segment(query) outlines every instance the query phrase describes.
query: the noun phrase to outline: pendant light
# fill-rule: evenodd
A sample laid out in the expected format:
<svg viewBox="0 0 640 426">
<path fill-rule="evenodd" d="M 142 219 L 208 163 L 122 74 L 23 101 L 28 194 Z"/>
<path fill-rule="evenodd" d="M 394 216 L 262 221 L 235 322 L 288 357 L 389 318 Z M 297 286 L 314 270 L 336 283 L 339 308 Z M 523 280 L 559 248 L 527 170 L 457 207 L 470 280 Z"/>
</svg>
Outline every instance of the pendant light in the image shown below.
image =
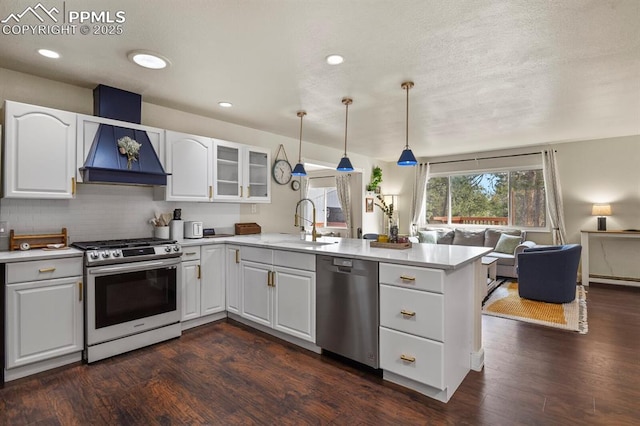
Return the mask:
<svg viewBox="0 0 640 426">
<path fill-rule="evenodd" d="M 294 168 L 292 172 L 292 176 L 306 176 L 307 174 L 301 161 L 301 150 L 302 136 L 303 118 L 307 113 L 304 111 L 298 111 L 296 116 L 300 117 L 300 128 L 299 151 L 299 158 L 298 162 Z"/>
<path fill-rule="evenodd" d="M 400 166 L 414 166 L 418 164 L 416 158 L 409 147 L 408 141 L 409 123 L 409 90 L 414 86 L 413 82 L 408 81 L 402 83 L 401 87 L 406 90 L 406 142 L 405 147 L 397 163 Z"/>
<path fill-rule="evenodd" d="M 348 172 L 349 171 L 353 171 L 354 169 L 347 155 L 347 137 L 348 115 L 348 108 L 350 104 L 354 101 L 350 98 L 343 98 L 342 102 L 346 107 L 345 132 L 345 140 L 344 155 L 340 161 L 337 167 L 338 171 Z"/>
</svg>

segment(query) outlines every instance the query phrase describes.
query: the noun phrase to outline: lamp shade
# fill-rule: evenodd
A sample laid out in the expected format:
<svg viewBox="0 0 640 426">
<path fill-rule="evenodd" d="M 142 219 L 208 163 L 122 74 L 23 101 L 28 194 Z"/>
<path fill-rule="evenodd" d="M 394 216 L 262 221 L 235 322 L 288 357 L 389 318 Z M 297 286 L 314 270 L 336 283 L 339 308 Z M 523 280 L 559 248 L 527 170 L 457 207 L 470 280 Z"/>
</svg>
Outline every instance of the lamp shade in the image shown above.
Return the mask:
<svg viewBox="0 0 640 426">
<path fill-rule="evenodd" d="M 410 148 L 405 148 L 402 152 L 400 157 L 397 163 L 400 166 L 413 166 L 417 165 L 417 161 L 416 158 L 412 152 Z"/>
<path fill-rule="evenodd" d="M 306 176 L 307 174 L 303 164 L 301 163 L 297 163 L 292 172 L 292 175 L 295 176 Z"/>
<path fill-rule="evenodd" d="M 610 216 L 611 214 L 611 206 L 608 204 L 594 204 L 592 208 L 592 215 L 595 216 Z"/>
<path fill-rule="evenodd" d="M 337 167 L 337 170 L 345 172 L 349 171 L 353 171 L 354 169 L 348 157 L 344 156 L 340 161 Z"/>
</svg>

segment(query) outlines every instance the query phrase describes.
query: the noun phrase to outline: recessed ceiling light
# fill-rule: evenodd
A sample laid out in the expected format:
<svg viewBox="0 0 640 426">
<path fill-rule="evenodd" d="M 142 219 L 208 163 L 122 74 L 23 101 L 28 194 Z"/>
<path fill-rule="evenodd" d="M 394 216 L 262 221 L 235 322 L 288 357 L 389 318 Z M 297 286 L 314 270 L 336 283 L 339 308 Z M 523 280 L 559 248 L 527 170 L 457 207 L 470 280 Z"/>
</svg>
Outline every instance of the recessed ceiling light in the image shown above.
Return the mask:
<svg viewBox="0 0 640 426">
<path fill-rule="evenodd" d="M 38 53 L 43 56 L 48 58 L 52 58 L 55 59 L 60 58 L 60 54 L 57 52 L 47 49 L 38 49 Z"/>
<path fill-rule="evenodd" d="M 333 54 L 326 57 L 326 62 L 331 65 L 337 65 L 343 63 L 344 59 L 342 56 L 335 54 Z"/>
<path fill-rule="evenodd" d="M 221 107 L 228 108 L 232 107 L 232 103 L 228 102 L 224 102 L 224 101 L 222 102 L 218 102 L 218 105 Z"/>
<path fill-rule="evenodd" d="M 136 50 L 128 53 L 127 55 L 129 59 L 138 65 L 150 69 L 161 69 L 165 68 L 170 64 L 169 60 L 165 57 L 156 53 L 148 51 L 142 50 Z"/>
</svg>

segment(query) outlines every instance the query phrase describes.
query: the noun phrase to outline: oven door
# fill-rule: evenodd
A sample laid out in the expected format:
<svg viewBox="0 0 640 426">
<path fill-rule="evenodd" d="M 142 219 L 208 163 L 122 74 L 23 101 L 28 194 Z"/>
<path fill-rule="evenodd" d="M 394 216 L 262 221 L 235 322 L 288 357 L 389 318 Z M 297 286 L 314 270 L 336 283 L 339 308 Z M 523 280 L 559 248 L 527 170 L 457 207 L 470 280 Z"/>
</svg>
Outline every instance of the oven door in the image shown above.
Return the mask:
<svg viewBox="0 0 640 426">
<path fill-rule="evenodd" d="M 175 258 L 87 268 L 86 275 L 87 296 L 86 305 L 87 314 L 86 318 L 87 346 L 119 338 L 179 322 L 181 305 L 181 268 L 180 257 Z"/>
</svg>

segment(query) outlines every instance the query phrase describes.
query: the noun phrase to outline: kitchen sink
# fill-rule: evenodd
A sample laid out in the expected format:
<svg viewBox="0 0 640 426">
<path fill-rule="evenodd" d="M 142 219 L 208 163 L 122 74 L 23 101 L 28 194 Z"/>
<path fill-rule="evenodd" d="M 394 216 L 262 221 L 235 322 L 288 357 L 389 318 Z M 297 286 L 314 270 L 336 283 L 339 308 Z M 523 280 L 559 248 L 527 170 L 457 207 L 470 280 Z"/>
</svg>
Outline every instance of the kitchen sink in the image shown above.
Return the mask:
<svg viewBox="0 0 640 426">
<path fill-rule="evenodd" d="M 310 246 L 321 246 L 333 244 L 337 243 L 335 242 L 311 241 L 302 240 L 293 240 L 289 241 L 282 241 L 282 243 L 287 244 L 292 244 Z"/>
</svg>

